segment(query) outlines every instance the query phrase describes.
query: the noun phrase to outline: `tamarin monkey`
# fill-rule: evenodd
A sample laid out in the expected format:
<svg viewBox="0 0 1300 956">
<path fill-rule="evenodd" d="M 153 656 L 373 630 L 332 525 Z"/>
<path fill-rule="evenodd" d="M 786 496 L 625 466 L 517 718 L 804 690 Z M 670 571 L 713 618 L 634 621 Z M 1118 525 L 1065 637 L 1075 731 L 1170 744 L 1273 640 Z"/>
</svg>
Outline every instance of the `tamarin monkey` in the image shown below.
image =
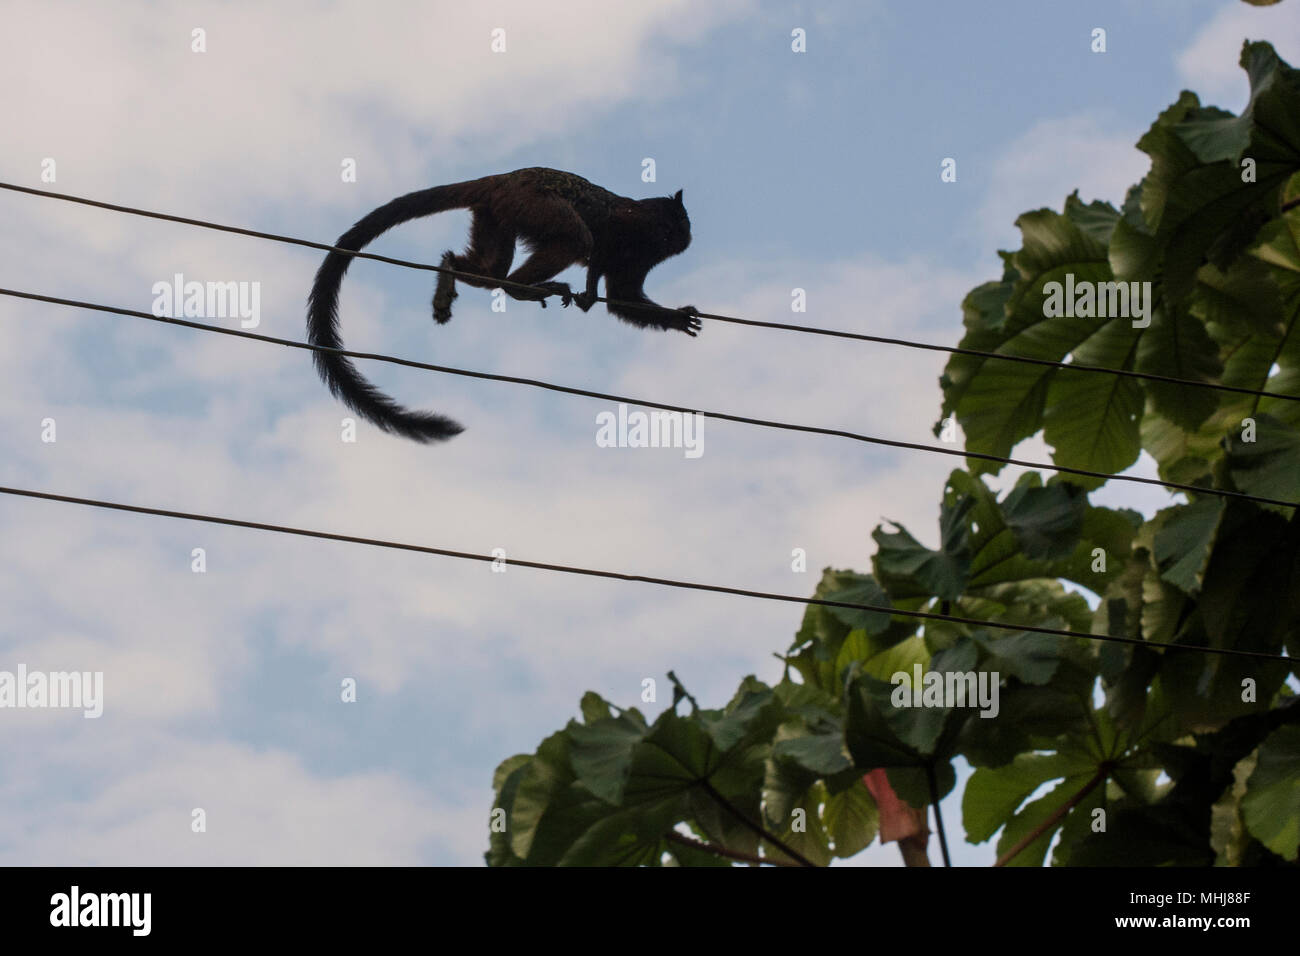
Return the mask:
<svg viewBox="0 0 1300 956">
<path fill-rule="evenodd" d="M 409 193 L 372 211 L 338 239 L 336 246 L 356 252 L 395 225 L 448 210 L 467 208 L 473 213 L 468 248 L 462 256 L 447 250 L 440 265 L 487 278 L 460 280 L 474 286 L 496 288 L 500 280 L 540 287 L 535 291 L 504 287 L 514 299 L 540 301 L 544 308 L 547 295 L 559 295 L 565 307 L 574 302 L 586 313 L 595 301 L 599 277 L 605 276 L 609 312 L 634 326 L 696 334 L 702 326 L 693 305 L 672 310 L 652 302 L 643 291 L 644 278 L 655 265 L 686 250 L 690 242 L 690 226 L 680 190 L 673 197 L 638 200 L 621 197 L 569 172 L 546 168 L 529 168 Z M 444 441 L 464 430 L 459 423 L 439 414 L 407 410 L 366 381 L 346 357 L 319 351 L 314 353 L 315 366 L 332 393 L 358 414 L 382 430 L 422 442 Z M 329 252 L 317 273 L 308 300 L 308 341 L 329 348 L 342 349 L 337 308 L 340 285 L 353 257 L 341 252 Z M 450 320 L 456 277 L 440 272 L 432 302 L 433 319 L 440 325 Z M 575 294 L 567 283 L 550 280 L 574 263 L 588 266 L 585 291 Z M 520 267 L 510 273 L 517 239 L 523 242 L 530 255 Z"/>
</svg>

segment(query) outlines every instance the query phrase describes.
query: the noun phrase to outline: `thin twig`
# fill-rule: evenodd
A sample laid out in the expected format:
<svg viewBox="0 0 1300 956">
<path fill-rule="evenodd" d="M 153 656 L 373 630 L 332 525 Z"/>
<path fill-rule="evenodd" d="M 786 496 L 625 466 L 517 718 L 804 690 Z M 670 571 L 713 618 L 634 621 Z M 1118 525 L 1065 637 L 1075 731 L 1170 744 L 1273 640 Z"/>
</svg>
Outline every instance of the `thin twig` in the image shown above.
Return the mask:
<svg viewBox="0 0 1300 956">
<path fill-rule="evenodd" d="M 1107 762 L 1101 765 L 1094 776 L 1085 784 L 1081 790 L 1037 827 L 1018 842 L 996 861 L 994 867 L 1002 867 L 1023 850 L 1055 825 L 1077 804 L 1100 783 L 1107 778 L 1111 769 L 1111 764 Z"/>
</svg>

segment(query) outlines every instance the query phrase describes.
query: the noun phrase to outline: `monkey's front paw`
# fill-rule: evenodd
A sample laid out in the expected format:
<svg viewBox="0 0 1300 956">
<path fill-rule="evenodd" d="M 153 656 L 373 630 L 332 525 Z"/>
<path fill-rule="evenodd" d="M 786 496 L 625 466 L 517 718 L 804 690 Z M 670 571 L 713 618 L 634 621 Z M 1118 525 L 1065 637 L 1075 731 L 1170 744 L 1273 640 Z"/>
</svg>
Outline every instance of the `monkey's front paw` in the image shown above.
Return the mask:
<svg viewBox="0 0 1300 956">
<path fill-rule="evenodd" d="M 675 311 L 680 314 L 676 317 L 672 327 L 680 330 L 693 337 L 702 329 L 702 324 L 698 316 L 698 311 L 694 306 L 689 305 L 680 307 Z"/>
<path fill-rule="evenodd" d="M 593 293 L 582 292 L 574 295 L 573 301 L 584 313 L 588 311 L 596 301 L 597 296 Z"/>
</svg>

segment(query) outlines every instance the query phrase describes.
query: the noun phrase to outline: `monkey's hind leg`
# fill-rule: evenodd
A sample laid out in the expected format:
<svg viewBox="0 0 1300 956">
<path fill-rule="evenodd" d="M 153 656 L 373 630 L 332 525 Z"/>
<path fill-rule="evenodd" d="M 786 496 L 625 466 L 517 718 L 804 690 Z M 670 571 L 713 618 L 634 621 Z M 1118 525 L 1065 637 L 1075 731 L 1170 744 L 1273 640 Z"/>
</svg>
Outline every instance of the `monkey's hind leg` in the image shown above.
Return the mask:
<svg viewBox="0 0 1300 956">
<path fill-rule="evenodd" d="M 574 295 L 568 283 L 548 280 L 577 261 L 578 254 L 573 246 L 563 243 L 555 243 L 547 247 L 538 248 L 520 267 L 508 277 L 508 282 L 536 287 L 532 289 L 506 287 L 505 291 L 513 298 L 525 301 L 538 301 L 545 308 L 548 295 L 559 295 L 565 307 L 573 301 Z"/>
<path fill-rule="evenodd" d="M 477 280 L 461 274 L 460 280 L 469 285 L 487 288 L 496 288 L 496 281 L 505 277 L 513 261 L 516 237 L 512 230 L 504 228 L 490 213 L 476 211 L 473 216 L 468 249 L 464 255 L 459 256 L 450 251 L 445 253 L 440 264 L 443 268 L 485 277 Z M 455 289 L 456 276 L 443 271 L 438 278 L 433 301 L 433 317 L 440 325 L 451 318 L 451 303 L 457 296 Z"/>
<path fill-rule="evenodd" d="M 533 290 L 506 287 L 506 292 L 513 298 L 526 301 L 538 301 L 545 307 L 545 299 L 551 295 L 559 295 L 565 307 L 575 299 L 568 282 L 551 281 L 555 275 L 576 263 L 586 261 L 592 252 L 593 238 L 586 224 L 569 203 L 557 197 L 543 195 L 534 198 L 518 221 L 518 231 L 531 255 L 508 278 L 509 282 L 534 286 Z"/>
<path fill-rule="evenodd" d="M 565 269 L 586 257 L 589 247 L 566 237 L 535 243 L 533 252 L 526 261 L 507 278 L 509 282 L 533 286 L 532 290 L 506 287 L 506 292 L 513 298 L 526 301 L 539 301 L 544 308 L 548 295 L 559 295 L 566 308 L 575 298 L 569 283 L 548 280 Z"/>
<path fill-rule="evenodd" d="M 439 324 L 444 324 L 450 320 L 452 301 L 459 296 L 455 289 L 455 276 L 448 272 L 441 272 L 438 277 L 432 303 L 432 312 L 434 320 Z M 445 269 L 455 269 L 456 255 L 450 250 L 444 253 L 440 264 Z"/>
</svg>

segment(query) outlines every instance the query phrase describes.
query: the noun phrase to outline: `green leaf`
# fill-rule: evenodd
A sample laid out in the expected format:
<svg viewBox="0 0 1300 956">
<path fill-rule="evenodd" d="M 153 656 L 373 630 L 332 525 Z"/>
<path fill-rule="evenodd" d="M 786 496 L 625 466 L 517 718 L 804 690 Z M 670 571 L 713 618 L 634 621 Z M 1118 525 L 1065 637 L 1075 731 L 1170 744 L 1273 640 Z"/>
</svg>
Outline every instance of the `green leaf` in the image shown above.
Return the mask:
<svg viewBox="0 0 1300 956">
<path fill-rule="evenodd" d="M 760 691 L 741 692 L 721 716 L 712 711 L 702 711 L 699 715 L 700 721 L 711 737 L 718 750 L 725 752 L 756 736 L 769 737 L 780 721 L 780 708 L 772 691 L 765 687 Z"/>
<path fill-rule="evenodd" d="M 1079 801 L 1065 816 L 1059 830 L 1060 838 L 1053 851 L 1051 865 L 1056 866 L 1067 866 L 1072 864 L 1075 851 L 1081 846 L 1085 845 L 1093 836 L 1093 826 L 1100 819 L 1105 819 L 1094 814 L 1097 810 L 1106 811 L 1108 801 L 1105 784 L 1101 784 L 1095 787 Z"/>
<path fill-rule="evenodd" d="M 1233 781 L 1224 791 L 1221 797 L 1212 807 L 1211 828 L 1211 842 L 1216 854 L 1215 866 L 1240 866 L 1247 839 L 1244 822 L 1241 813 L 1241 802 L 1246 792 L 1248 778 L 1256 765 L 1258 754 L 1256 750 L 1236 763 L 1233 772 Z"/>
<path fill-rule="evenodd" d="M 1121 472 L 1135 462 L 1140 450 L 1139 421 L 1144 401 L 1141 387 L 1130 377 L 1076 373 L 1057 376 L 1049 392 L 1044 420 L 1044 438 L 1053 448 L 1053 461 L 1061 466 L 1108 473 Z M 1108 320 L 1073 351 L 1079 363 L 1109 368 L 1129 368 L 1133 365 L 1141 332 L 1132 328 L 1129 319 Z M 1088 487 L 1096 487 L 1104 480 L 1064 474 L 1063 479 Z"/>
<path fill-rule="evenodd" d="M 845 740 L 855 767 L 862 769 L 903 766 L 923 766 L 926 762 L 925 756 L 942 731 L 947 712 L 940 708 L 912 707 L 895 707 L 890 700 L 895 686 L 864 674 L 853 681 L 847 696 L 848 706 L 845 728 Z"/>
<path fill-rule="evenodd" d="M 888 782 L 898 797 L 913 807 L 922 808 L 932 804 L 928 775 L 924 767 L 888 767 L 887 772 Z M 942 800 L 955 786 L 956 778 L 951 763 L 940 760 L 935 766 L 935 782 L 938 799 Z"/>
<path fill-rule="evenodd" d="M 973 718 L 967 721 L 962 728 L 958 749 L 973 767 L 1003 767 L 1021 754 L 1046 744 L 1049 738 L 1066 733 L 1080 734 L 1086 730 L 1085 713 L 1079 699 L 1072 694 L 1049 686 L 1022 685 L 1001 690 L 999 715 L 996 719 Z"/>
<path fill-rule="evenodd" d="M 1135 530 L 1142 518 L 1135 512 L 1114 510 L 1085 505 L 1081 537 L 1070 555 L 1058 561 L 1035 560 L 1027 556 L 1006 520 L 1003 509 L 982 479 L 962 470 L 955 470 L 949 475 L 945 500 L 956 500 L 962 496 L 970 496 L 976 500 L 970 515 L 971 569 L 966 594 L 997 599 L 997 594 L 989 589 L 997 584 L 1064 577 L 1099 593 L 1121 572 Z M 1041 480 L 1036 473 L 1028 473 L 1019 479 L 1016 489 L 1041 487 Z M 1105 568 L 1096 571 L 1094 549 L 1100 547 L 1106 556 Z M 1016 605 L 1027 597 L 1021 589 L 1008 592 Z M 1055 607 L 1053 613 L 1069 618 L 1065 607 Z M 1043 600 L 1056 600 L 1043 592 Z M 1057 585 L 1053 594 L 1064 594 Z M 1062 487 L 1073 488 L 1069 483 L 1062 483 Z"/>
<path fill-rule="evenodd" d="M 802 802 L 809 789 L 821 776 L 820 772 L 806 767 L 801 759 L 819 761 L 827 759 L 827 755 L 815 746 L 807 750 L 797 747 L 791 752 L 783 752 L 783 746 L 792 742 L 808 740 L 808 729 L 798 721 L 791 721 L 781 726 L 777 731 L 772 749 L 765 764 L 762 786 L 763 811 L 768 822 L 782 827 L 789 819 L 790 812 Z M 841 751 L 843 747 L 842 732 L 833 736 Z"/>
<path fill-rule="evenodd" d="M 890 682 L 894 674 L 903 673 L 910 679 L 914 672 L 914 666 L 919 665 L 924 672 L 931 658 L 925 640 L 919 636 L 915 635 L 875 655 L 865 662 L 862 668 L 863 672 L 872 676 L 881 681 Z"/>
<path fill-rule="evenodd" d="M 1046 487 L 1018 486 L 1009 493 L 1001 506 L 1008 526 L 1012 532 L 1021 551 L 1028 557 L 1034 559 L 1057 560 L 1070 556 L 1079 541 L 1087 508 L 1086 496 L 1078 486 L 1066 482 Z"/>
<path fill-rule="evenodd" d="M 1283 520 L 1277 513 L 1248 503 L 1234 501 L 1227 504 L 1204 580 L 1198 610 L 1213 645 L 1280 653 L 1284 640 L 1295 635 L 1300 625 L 1300 522 Z M 1221 668 L 1230 662 L 1220 658 Z M 1261 662 L 1260 668 L 1272 666 Z"/>
<path fill-rule="evenodd" d="M 960 596 L 968 578 L 970 567 L 970 549 L 966 521 L 975 501 L 965 498 L 954 505 L 944 504 L 941 508 L 941 550 L 934 551 L 924 547 L 901 525 L 895 525 L 897 532 L 886 532 L 879 526 L 872 534 L 879 548 L 874 559 L 876 574 L 894 598 L 929 597 L 952 600 Z"/>
<path fill-rule="evenodd" d="M 784 817 L 775 834 L 781 842 L 816 865 L 823 866 L 829 864 L 833 855 L 830 846 L 830 838 L 825 828 L 819 810 L 826 797 L 824 788 L 819 784 L 813 784 L 803 798 Z M 774 846 L 768 846 L 768 854 L 774 859 L 791 859 Z"/>
<path fill-rule="evenodd" d="M 1026 683 L 1038 685 L 1046 684 L 1053 677 L 1061 660 L 1061 644 L 1066 638 L 1031 632 L 1018 632 L 995 637 L 986 631 L 976 631 L 972 637 L 988 655 L 983 668 L 992 669 L 1001 674 L 1008 674 Z"/>
<path fill-rule="evenodd" d="M 972 775 L 966 786 L 962 802 L 963 823 L 968 843 L 981 843 L 987 840 L 1011 819 L 1025 799 L 1042 785 L 1055 778 L 1083 776 L 1085 781 L 1095 769 L 1077 755 L 1055 754 L 1046 755 L 1030 753 L 1021 755 L 1005 766 L 994 768 L 979 768 Z"/>
<path fill-rule="evenodd" d="M 1239 118 L 1216 108 L 1202 108 L 1194 94 L 1184 92 L 1177 103 L 1167 109 L 1137 145 L 1152 158 L 1151 170 L 1143 182 L 1141 203 L 1144 222 L 1162 246 L 1160 274 L 1167 303 L 1184 299 L 1192 290 L 1197 270 L 1205 260 L 1226 269 L 1252 241 L 1260 226 L 1274 215 L 1279 187 L 1300 165 L 1300 98 L 1293 70 L 1281 62 L 1268 44 L 1247 44 L 1243 49 L 1242 62 L 1252 83 L 1251 102 Z M 1243 176 L 1237 160 L 1248 155 L 1255 163 L 1253 179 Z"/>
<path fill-rule="evenodd" d="M 580 700 L 580 709 L 584 722 L 590 724 L 611 716 L 611 706 L 600 695 L 592 691 L 587 691 Z"/>
<path fill-rule="evenodd" d="M 1255 441 L 1243 441 L 1241 435 L 1230 436 L 1225 442 L 1229 472 L 1235 485 L 1241 490 L 1253 495 L 1300 502 L 1300 431 L 1285 425 L 1270 416 L 1259 415 L 1256 421 Z"/>
<path fill-rule="evenodd" d="M 634 748 L 644 737 L 647 729 L 628 717 L 604 717 L 585 725 L 571 723 L 568 728 L 570 764 L 577 779 L 592 793 L 611 804 L 620 804 L 631 764 Z"/>
<path fill-rule="evenodd" d="M 1296 79 L 1296 72 L 1284 63 L 1268 42 L 1245 42 L 1239 62 L 1248 75 L 1251 89 L 1250 101 L 1240 117 L 1220 110 L 1199 110 L 1175 127 L 1177 134 L 1201 162 L 1209 164 L 1224 160 L 1236 161 L 1246 155 L 1256 156 L 1265 163 L 1294 161 L 1300 142 L 1300 86 Z M 1256 145 L 1264 147 L 1258 155 L 1249 151 Z"/>
<path fill-rule="evenodd" d="M 1210 558 L 1211 550 L 1224 510 L 1224 499 L 1208 497 L 1170 510 L 1154 538 L 1154 555 L 1162 579 L 1193 595 L 1198 593 Z"/>
<path fill-rule="evenodd" d="M 1143 867 L 1168 866 L 1206 866 L 1213 863 L 1214 856 L 1206 837 L 1206 815 L 1203 809 L 1179 804 L 1112 808 L 1108 813 L 1106 831 L 1092 834 L 1073 848 L 1069 856 L 1070 866 Z"/>
<path fill-rule="evenodd" d="M 1112 323 L 1112 319 L 1082 318 L 1069 314 L 1047 315 L 1046 283 L 1092 283 L 1112 280 L 1103 241 L 1107 229 L 1099 220 L 1118 215 L 1098 204 L 1085 207 L 1075 199 L 1066 203 L 1064 215 L 1045 209 L 1023 214 L 1016 222 L 1023 235 L 1023 248 L 1008 259 L 1015 270 L 1012 292 L 1002 300 L 1006 290 L 985 289 L 980 299 L 969 297 L 965 305 L 967 330 L 961 346 L 1059 362 Z M 953 355 L 941 380 L 945 393 L 944 414 L 955 413 L 963 427 L 967 450 L 1006 457 L 1018 442 L 1036 433 L 1054 406 L 1048 392 L 1069 381 L 1111 377 L 1061 371 L 1048 366 L 1009 362 L 969 355 Z M 969 465 L 971 472 L 998 471 L 1001 466 L 972 458 Z"/>
<path fill-rule="evenodd" d="M 601 816 L 593 821 L 571 840 L 555 864 L 559 866 L 635 866 L 658 865 L 666 847 L 663 836 L 681 816 L 681 799 L 671 799 L 652 804 L 644 804 L 634 809 Z"/>
<path fill-rule="evenodd" d="M 528 755 L 516 755 L 503 762 L 498 768 L 494 777 L 495 794 L 490 827 L 489 848 L 485 854 L 485 862 L 490 866 L 519 866 L 524 863 L 512 850 L 509 821 L 518 787 L 526 774 L 528 765 L 532 758 Z M 497 827 L 498 811 L 503 811 L 506 827 L 503 831 Z"/>
<path fill-rule="evenodd" d="M 1046 821 L 1089 783 L 1092 777 L 1089 772 L 1067 777 L 1043 797 L 1031 802 L 1007 822 L 997 846 L 997 854 L 1001 858 Z M 1041 834 L 1009 860 L 1006 865 L 1020 867 L 1041 866 L 1054 835 L 1065 821 L 1061 818 L 1043 830 Z"/>
<path fill-rule="evenodd" d="M 842 732 L 838 729 L 832 732 L 804 735 L 779 740 L 773 747 L 773 757 L 789 759 L 808 771 L 821 777 L 832 776 L 849 768 L 851 764 L 845 752 Z"/>
<path fill-rule="evenodd" d="M 1182 305 L 1156 309 L 1149 327 L 1141 339 L 1137 356 L 1137 370 L 1145 373 L 1216 384 L 1223 371 L 1216 344 L 1202 323 Z M 1144 386 L 1152 399 L 1156 412 L 1185 430 L 1195 431 L 1217 410 L 1221 394 L 1210 389 L 1149 380 Z"/>
<path fill-rule="evenodd" d="M 865 661 L 873 652 L 872 641 L 865 630 L 856 630 L 850 632 L 841 645 L 827 680 L 839 680 L 845 668 L 855 663 Z"/>
<path fill-rule="evenodd" d="M 823 599 L 838 602 L 889 607 L 891 603 L 889 596 L 872 575 L 845 573 L 836 578 L 837 589 L 822 595 Z M 829 612 L 852 629 L 863 630 L 871 634 L 879 634 L 890 625 L 890 613 L 863 611 L 844 608 L 826 608 Z"/>
<path fill-rule="evenodd" d="M 569 790 L 574 777 L 568 766 L 568 737 L 563 731 L 552 735 L 543 741 L 533 759 L 521 769 L 509 817 L 509 840 L 511 853 L 526 861 L 532 854 L 534 842 L 544 817 L 551 810 L 553 802 L 557 807 L 584 801 L 582 795 Z"/>
<path fill-rule="evenodd" d="M 1296 862 L 1300 845 L 1300 726 L 1290 725 L 1278 728 L 1265 739 L 1259 749 L 1255 769 L 1248 779 L 1246 793 L 1241 802 L 1243 815 L 1247 828 L 1253 836 L 1275 853 L 1291 862 Z"/>
<path fill-rule="evenodd" d="M 505 785 L 507 779 L 532 759 L 530 755 L 524 754 L 519 754 L 508 758 L 499 765 L 494 773 L 493 782 L 493 791 L 500 792 Z"/>
<path fill-rule="evenodd" d="M 828 797 L 824 812 L 824 822 L 833 844 L 835 856 L 842 858 L 852 857 L 865 848 L 875 839 L 879 828 L 879 813 L 876 803 L 860 777 L 852 785 Z"/>
</svg>

